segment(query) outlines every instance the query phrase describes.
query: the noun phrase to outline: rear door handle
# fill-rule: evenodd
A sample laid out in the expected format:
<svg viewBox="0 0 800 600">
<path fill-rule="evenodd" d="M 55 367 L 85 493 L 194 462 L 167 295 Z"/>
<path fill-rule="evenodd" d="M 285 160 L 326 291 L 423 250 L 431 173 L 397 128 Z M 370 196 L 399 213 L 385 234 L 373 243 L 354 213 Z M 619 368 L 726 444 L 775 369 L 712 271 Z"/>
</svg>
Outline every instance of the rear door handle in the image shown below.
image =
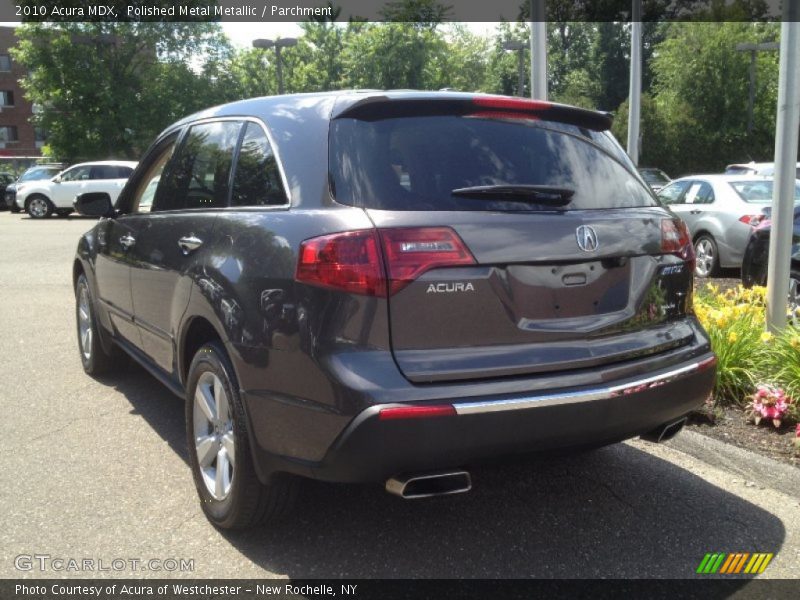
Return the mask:
<svg viewBox="0 0 800 600">
<path fill-rule="evenodd" d="M 187 255 L 195 250 L 200 247 L 203 243 L 203 241 L 192 234 L 191 235 L 183 237 L 178 240 L 178 244 L 182 251 L 184 255 Z"/>
<path fill-rule="evenodd" d="M 127 234 L 119 238 L 119 242 L 126 250 L 130 248 L 135 245 L 136 241 L 134 237 L 129 234 Z"/>
</svg>

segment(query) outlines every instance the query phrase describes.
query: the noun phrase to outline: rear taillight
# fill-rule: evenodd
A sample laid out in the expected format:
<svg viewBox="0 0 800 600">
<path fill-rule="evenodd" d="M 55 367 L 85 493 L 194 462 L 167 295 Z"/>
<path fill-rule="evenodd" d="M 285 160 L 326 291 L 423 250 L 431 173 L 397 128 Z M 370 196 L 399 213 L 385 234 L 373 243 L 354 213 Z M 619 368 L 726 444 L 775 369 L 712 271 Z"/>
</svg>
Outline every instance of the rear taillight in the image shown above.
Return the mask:
<svg viewBox="0 0 800 600">
<path fill-rule="evenodd" d="M 693 243 L 688 229 L 685 223 L 680 219 L 662 219 L 661 224 L 662 239 L 661 242 L 661 251 L 666 254 L 673 254 L 692 264 L 692 271 L 694 267 L 695 255 Z"/>
<path fill-rule="evenodd" d="M 425 272 L 435 268 L 459 266 L 476 264 L 475 260 L 458 235 L 450 227 L 425 227 L 421 228 L 393 228 L 377 230 L 363 230 L 333 234 L 307 240 L 301 243 L 296 276 L 296 280 L 307 284 L 359 294 L 383 297 L 396 293 Z"/>
<path fill-rule="evenodd" d="M 386 297 L 386 282 L 381 264 L 380 243 L 374 230 L 361 230 L 323 236 L 304 241 L 300 246 L 299 258 L 295 277 L 297 281 L 317 286 L 359 294 Z"/>
<path fill-rule="evenodd" d="M 739 218 L 739 221 L 754 228 L 759 226 L 766 218 L 766 216 L 762 214 L 757 215 L 745 215 Z"/>
<path fill-rule="evenodd" d="M 474 258 L 455 231 L 448 227 L 427 227 L 425 228 L 396 228 L 379 230 L 383 245 L 389 281 L 389 295 L 395 294 L 425 272 L 435 268 L 472 265 L 476 263 Z"/>
<path fill-rule="evenodd" d="M 409 419 L 428 418 L 450 416 L 454 416 L 457 414 L 455 408 L 451 405 L 438 405 L 434 406 L 416 406 L 383 408 L 379 412 L 379 420 L 390 420 Z"/>
<path fill-rule="evenodd" d="M 477 107 L 499 110 L 504 110 L 530 112 L 544 111 L 552 108 L 552 104 L 545 101 L 534 100 L 497 96 L 478 96 L 473 99 L 473 104 Z"/>
</svg>

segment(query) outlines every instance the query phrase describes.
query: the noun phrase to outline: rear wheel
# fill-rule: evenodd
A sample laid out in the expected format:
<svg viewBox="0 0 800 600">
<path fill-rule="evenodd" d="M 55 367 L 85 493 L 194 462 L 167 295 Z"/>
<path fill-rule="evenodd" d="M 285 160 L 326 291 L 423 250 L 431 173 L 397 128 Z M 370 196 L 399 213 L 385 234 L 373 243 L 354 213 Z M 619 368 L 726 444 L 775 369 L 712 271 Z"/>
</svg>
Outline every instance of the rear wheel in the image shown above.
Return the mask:
<svg viewBox="0 0 800 600">
<path fill-rule="evenodd" d="M 189 370 L 186 400 L 186 424 L 190 461 L 195 483 L 204 513 L 213 524 L 224 529 L 244 528 L 281 517 L 288 512 L 296 493 L 296 481 L 289 477 L 274 476 L 268 485 L 262 485 L 256 474 L 250 449 L 246 417 L 239 394 L 239 388 L 231 363 L 221 343 L 215 341 L 202 346 L 195 355 Z"/>
<path fill-rule="evenodd" d="M 54 212 L 54 207 L 50 200 L 44 196 L 36 195 L 27 200 L 26 205 L 26 211 L 31 218 L 38 219 L 49 217 Z"/>
<path fill-rule="evenodd" d="M 701 277 L 708 277 L 716 275 L 719 269 L 719 257 L 717 244 L 710 235 L 704 234 L 695 239 L 696 267 L 695 274 Z"/>
<path fill-rule="evenodd" d="M 93 306 L 91 294 L 86 276 L 82 273 L 78 278 L 76 285 L 76 315 L 78 342 L 82 365 L 86 373 L 94 376 L 109 372 L 120 367 L 124 360 L 124 353 L 115 344 L 108 353 L 102 345 Z"/>
</svg>

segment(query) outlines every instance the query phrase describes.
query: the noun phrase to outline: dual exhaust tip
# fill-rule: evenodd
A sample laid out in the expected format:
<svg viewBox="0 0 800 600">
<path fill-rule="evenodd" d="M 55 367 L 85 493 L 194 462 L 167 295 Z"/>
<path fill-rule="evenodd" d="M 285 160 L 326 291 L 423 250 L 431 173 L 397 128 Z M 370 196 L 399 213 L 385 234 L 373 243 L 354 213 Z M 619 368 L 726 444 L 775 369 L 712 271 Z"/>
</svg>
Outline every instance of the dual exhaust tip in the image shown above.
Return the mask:
<svg viewBox="0 0 800 600">
<path fill-rule="evenodd" d="M 417 499 L 456 494 L 470 491 L 472 487 L 471 477 L 468 472 L 460 470 L 408 475 L 398 475 L 387 480 L 385 486 L 387 492 L 405 499 Z"/>
<path fill-rule="evenodd" d="M 457 494 L 470 491 L 473 486 L 469 472 L 461 470 L 445 471 L 410 475 L 408 474 L 398 475 L 387 480 L 385 486 L 387 492 L 405 499 L 418 499 Z M 640 437 L 644 440 L 657 443 L 664 442 L 671 439 L 681 431 L 687 421 L 686 416 L 675 421 L 664 424 Z"/>
</svg>

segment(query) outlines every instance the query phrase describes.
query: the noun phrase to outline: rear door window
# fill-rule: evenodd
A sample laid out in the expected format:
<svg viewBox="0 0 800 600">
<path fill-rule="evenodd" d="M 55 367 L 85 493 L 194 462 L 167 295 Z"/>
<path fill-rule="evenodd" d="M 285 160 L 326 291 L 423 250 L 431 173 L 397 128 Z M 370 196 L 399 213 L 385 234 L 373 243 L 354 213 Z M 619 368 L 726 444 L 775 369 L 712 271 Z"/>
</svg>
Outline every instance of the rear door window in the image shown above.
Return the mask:
<svg viewBox="0 0 800 600">
<path fill-rule="evenodd" d="M 394 210 L 551 210 L 552 206 L 514 199 L 464 197 L 452 194 L 453 190 L 478 186 L 534 185 L 568 189 L 573 192 L 564 210 L 654 206 L 656 201 L 642 180 L 628 170 L 594 133 L 569 125 L 524 119 L 487 118 L 472 116 L 423 116 L 380 119 L 371 121 L 348 118 L 335 119 L 331 124 L 330 157 L 332 192 L 338 202 L 359 207 Z"/>
<path fill-rule="evenodd" d="M 190 128 L 183 143 L 176 153 L 164 180 L 158 187 L 151 211 L 181 210 L 207 208 L 220 208 L 228 205 L 230 188 L 229 183 L 233 156 L 242 123 L 235 121 L 219 121 L 195 125 Z"/>
<path fill-rule="evenodd" d="M 276 157 L 269 140 L 264 130 L 259 124 L 248 121 L 238 156 L 235 170 L 231 200 L 231 206 L 266 206 L 284 205 L 289 202 L 282 181 Z"/>
</svg>

